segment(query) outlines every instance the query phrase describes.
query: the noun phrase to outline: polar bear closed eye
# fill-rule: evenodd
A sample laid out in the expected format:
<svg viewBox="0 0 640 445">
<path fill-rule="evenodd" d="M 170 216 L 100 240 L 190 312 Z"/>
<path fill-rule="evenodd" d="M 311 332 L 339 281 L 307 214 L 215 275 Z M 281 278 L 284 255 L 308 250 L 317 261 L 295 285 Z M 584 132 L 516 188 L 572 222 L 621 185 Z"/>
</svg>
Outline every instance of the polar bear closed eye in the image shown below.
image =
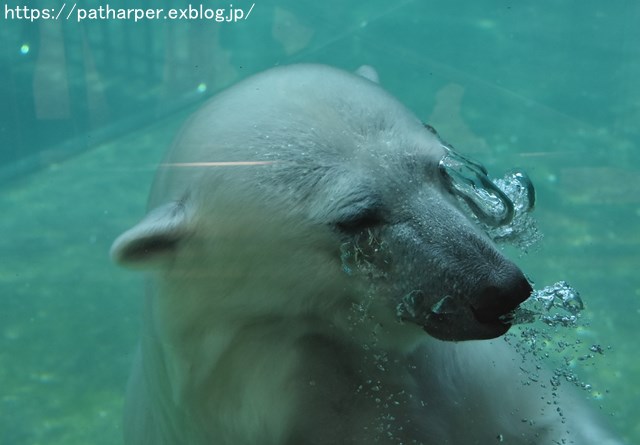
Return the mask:
<svg viewBox="0 0 640 445">
<path fill-rule="evenodd" d="M 439 137 L 378 85 L 376 72 L 364 67 L 356 75 L 321 65 L 296 65 L 273 69 L 243 81 L 209 101 L 187 122 L 158 172 L 149 201 L 148 216 L 113 242 L 112 256 L 117 263 L 149 270 L 150 278 L 141 343 L 128 390 L 125 422 L 126 445 L 301 444 L 488 444 L 499 439 L 511 444 L 617 443 L 570 394 L 560 394 L 559 401 L 573 407 L 561 417 L 541 399 L 541 388 L 521 385 L 520 357 L 496 338 L 510 329 L 505 317 L 531 294 L 531 287 L 521 270 L 501 253 L 462 207 L 443 174 L 441 162 L 448 150 Z"/>
</svg>

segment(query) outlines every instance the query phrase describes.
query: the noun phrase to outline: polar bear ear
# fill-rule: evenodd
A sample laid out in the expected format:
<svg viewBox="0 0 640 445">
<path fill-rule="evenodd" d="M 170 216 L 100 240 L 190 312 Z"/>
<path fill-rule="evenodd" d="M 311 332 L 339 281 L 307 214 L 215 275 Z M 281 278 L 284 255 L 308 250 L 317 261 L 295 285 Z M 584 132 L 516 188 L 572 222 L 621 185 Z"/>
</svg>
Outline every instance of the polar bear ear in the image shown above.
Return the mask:
<svg viewBox="0 0 640 445">
<path fill-rule="evenodd" d="M 379 77 L 377 71 L 372 67 L 368 65 L 361 65 L 355 72 L 356 74 L 369 80 L 375 83 L 379 83 Z"/>
<path fill-rule="evenodd" d="M 161 206 L 148 213 L 140 222 L 117 238 L 111 247 L 110 254 L 113 261 L 123 266 L 148 268 L 159 265 L 171 258 L 180 241 L 184 239 L 187 233 L 187 219 L 184 204 L 179 202 L 173 202 Z"/>
</svg>

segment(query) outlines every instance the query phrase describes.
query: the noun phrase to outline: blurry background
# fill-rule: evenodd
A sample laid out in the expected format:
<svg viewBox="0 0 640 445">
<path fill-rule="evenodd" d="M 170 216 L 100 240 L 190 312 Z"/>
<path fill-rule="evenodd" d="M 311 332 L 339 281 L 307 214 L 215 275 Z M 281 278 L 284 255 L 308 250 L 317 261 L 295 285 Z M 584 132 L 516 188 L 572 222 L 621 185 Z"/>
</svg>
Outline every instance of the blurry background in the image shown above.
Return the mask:
<svg viewBox="0 0 640 445">
<path fill-rule="evenodd" d="M 62 2 L 8 2 L 0 13 L 0 426 L 1 444 L 120 444 L 122 398 L 137 335 L 143 276 L 114 268 L 106 256 L 112 240 L 141 217 L 155 168 L 185 118 L 207 97 L 242 78 L 272 66 L 301 62 L 322 62 L 350 70 L 367 63 L 377 68 L 384 86 L 462 152 L 480 161 L 496 176 L 515 166 L 526 168 L 538 188 L 537 218 L 545 239 L 526 256 L 515 258 L 539 288 L 564 278 L 580 291 L 587 307 L 575 338 L 582 343 L 568 359 L 566 351 L 551 360 L 563 361 L 592 388 L 581 392 L 630 443 L 640 443 L 640 427 L 635 412 L 640 395 L 640 358 L 634 336 L 640 320 L 640 152 L 640 3 L 633 0 L 603 3 L 594 0 L 517 2 L 502 0 L 455 2 L 444 0 L 368 1 L 240 0 L 230 3 L 207 1 L 204 8 L 241 8 L 248 18 L 234 23 L 211 20 L 62 20 L 13 19 L 6 9 L 21 6 L 60 9 Z M 188 8 L 187 0 L 109 2 L 111 8 Z M 605 353 L 578 360 L 591 345 L 600 345 Z M 88 0 L 76 7 L 89 8 L 107 4 Z"/>
</svg>

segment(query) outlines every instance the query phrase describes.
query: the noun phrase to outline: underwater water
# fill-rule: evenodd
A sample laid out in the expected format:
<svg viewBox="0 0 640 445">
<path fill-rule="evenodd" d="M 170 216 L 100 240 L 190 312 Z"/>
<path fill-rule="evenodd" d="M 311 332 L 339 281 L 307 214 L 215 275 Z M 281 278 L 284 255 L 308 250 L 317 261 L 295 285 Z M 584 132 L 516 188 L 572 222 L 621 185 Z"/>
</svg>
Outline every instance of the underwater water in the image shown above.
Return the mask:
<svg viewBox="0 0 640 445">
<path fill-rule="evenodd" d="M 574 384 L 628 444 L 640 443 L 640 427 L 635 410 L 640 398 L 640 358 L 634 334 L 640 320 L 640 110 L 640 3 L 628 0 L 610 4 L 588 1 L 510 3 L 500 0 L 454 3 L 442 0 L 371 1 L 286 2 L 235 2 L 214 7 L 252 9 L 247 20 L 221 23 L 214 20 L 139 21 L 110 19 L 77 21 L 33 20 L 0 14 L 0 188 L 0 192 L 0 444 L 95 445 L 121 443 L 122 398 L 138 335 L 143 277 L 112 266 L 107 255 L 112 240 L 142 216 L 153 175 L 173 137 L 200 100 L 242 78 L 272 66 L 298 62 L 320 62 L 351 70 L 368 63 L 378 70 L 382 85 L 428 123 L 457 151 L 482 163 L 495 180 L 514 168 L 524 169 L 537 189 L 534 216 L 542 238 L 526 251 L 504 247 L 534 283 L 541 301 L 554 292 L 545 288 L 564 280 L 580 294 L 579 322 L 565 326 L 523 323 L 511 330 L 507 340 L 544 357 L 543 364 L 557 370 L 558 384 Z M 88 0 L 85 9 L 106 4 Z M 189 2 L 174 2 L 185 9 Z"/>
</svg>

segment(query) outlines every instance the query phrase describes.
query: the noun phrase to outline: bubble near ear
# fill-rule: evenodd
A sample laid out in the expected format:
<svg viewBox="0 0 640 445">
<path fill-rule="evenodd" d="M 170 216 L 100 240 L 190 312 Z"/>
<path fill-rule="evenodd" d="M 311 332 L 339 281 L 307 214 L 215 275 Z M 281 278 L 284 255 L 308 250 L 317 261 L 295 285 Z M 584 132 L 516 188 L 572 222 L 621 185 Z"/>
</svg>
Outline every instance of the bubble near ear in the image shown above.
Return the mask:
<svg viewBox="0 0 640 445">
<path fill-rule="evenodd" d="M 148 213 L 140 222 L 117 238 L 111 247 L 110 254 L 113 261 L 121 265 L 131 267 L 151 267 L 170 258 L 180 242 L 184 239 L 187 232 L 187 219 L 184 205 L 179 202 L 173 202 L 159 207 Z"/>
</svg>

